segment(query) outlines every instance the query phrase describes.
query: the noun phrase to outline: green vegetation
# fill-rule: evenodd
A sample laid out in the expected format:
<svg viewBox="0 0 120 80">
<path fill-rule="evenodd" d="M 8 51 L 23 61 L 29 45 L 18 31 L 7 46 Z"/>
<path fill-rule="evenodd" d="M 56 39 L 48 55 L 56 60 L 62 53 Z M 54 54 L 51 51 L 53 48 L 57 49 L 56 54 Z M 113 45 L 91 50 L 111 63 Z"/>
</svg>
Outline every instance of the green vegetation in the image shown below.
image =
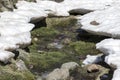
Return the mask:
<svg viewBox="0 0 120 80">
<path fill-rule="evenodd" d="M 86 56 L 88 54 L 94 55 L 99 53 L 99 51 L 97 49 L 96 51 L 95 44 L 91 42 L 77 41 L 75 42 L 73 42 L 69 44 L 68 48 L 73 49 L 77 55 L 84 56 L 82 55 Z"/>
<path fill-rule="evenodd" d="M 77 41 L 76 36 L 79 34 L 75 32 L 78 27 L 76 25 L 76 21 L 77 21 L 72 15 L 72 17 L 54 18 L 48 18 L 46 19 L 47 25 L 47 27 L 42 27 L 38 29 L 34 29 L 32 32 L 32 44 L 33 45 L 29 46 L 30 52 L 30 61 L 25 62 L 29 68 L 33 71 L 38 72 L 51 70 L 53 69 L 62 66 L 60 65 L 66 62 L 73 61 L 80 63 L 79 57 L 84 57 L 88 54 L 96 54 L 100 53 L 95 49 L 95 43 L 93 42 L 81 41 Z M 57 45 L 62 45 L 62 47 L 61 48 L 57 48 L 55 44 L 54 46 L 54 43 L 57 43 Z"/>
<path fill-rule="evenodd" d="M 70 17 L 56 18 L 48 18 L 46 19 L 47 27 L 61 28 L 63 29 L 67 27 L 71 28 L 69 27 L 74 26 L 76 25 L 77 19 L 76 20 L 74 16 L 70 16 Z"/>
<path fill-rule="evenodd" d="M 18 71 L 16 65 L 14 64 L 9 64 L 11 65 L 1 66 L 0 67 L 0 80 L 35 80 L 35 78 L 33 74 L 28 70 L 22 71 Z"/>
<path fill-rule="evenodd" d="M 55 68 L 56 67 L 58 67 L 62 65 L 62 63 L 68 62 L 71 61 L 75 61 L 75 58 L 72 56 L 68 54 L 59 52 L 44 52 L 40 54 L 38 53 L 31 53 L 31 56 L 29 64 L 33 66 L 33 70 L 38 71 L 42 71 L 51 70 Z"/>
</svg>

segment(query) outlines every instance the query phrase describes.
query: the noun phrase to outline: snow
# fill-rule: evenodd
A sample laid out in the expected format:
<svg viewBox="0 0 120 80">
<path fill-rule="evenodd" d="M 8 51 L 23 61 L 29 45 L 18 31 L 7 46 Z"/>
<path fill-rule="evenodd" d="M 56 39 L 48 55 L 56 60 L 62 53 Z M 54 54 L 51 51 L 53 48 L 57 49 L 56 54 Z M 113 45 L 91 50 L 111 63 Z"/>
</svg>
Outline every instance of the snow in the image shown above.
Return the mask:
<svg viewBox="0 0 120 80">
<path fill-rule="evenodd" d="M 96 49 L 98 49 L 102 52 L 107 55 L 114 54 L 120 54 L 120 40 L 119 39 L 115 39 L 109 38 L 110 39 L 105 39 L 102 41 L 96 44 Z"/>
<path fill-rule="evenodd" d="M 5 63 L 6 63 L 12 58 L 16 55 L 15 54 L 11 52 L 0 50 L 0 61 L 1 61 Z"/>
<path fill-rule="evenodd" d="M 102 40 L 102 41 L 96 44 L 96 48 L 98 49 L 105 54 L 105 61 L 103 62 L 105 62 L 113 68 L 115 69 L 116 68 L 116 70 L 114 72 L 112 80 L 119 80 L 120 78 L 120 74 L 119 76 L 120 72 L 119 74 L 120 70 L 120 39 L 114 39 L 110 38 L 108 39 Z"/>
<path fill-rule="evenodd" d="M 114 71 L 113 78 L 112 80 L 119 80 L 120 78 L 120 69 L 117 69 Z"/>
<path fill-rule="evenodd" d="M 83 29 L 91 33 L 99 35 L 103 35 L 117 38 L 120 38 L 120 13 L 119 15 L 120 11 L 120 7 L 116 6 L 112 7 L 111 7 L 105 10 L 95 11 L 85 15 L 79 18 L 82 20 L 79 20 L 83 26 L 82 25 L 82 29 Z M 94 22 L 93 24 L 91 23 Z M 94 24 L 97 23 L 99 24 Z"/>
</svg>

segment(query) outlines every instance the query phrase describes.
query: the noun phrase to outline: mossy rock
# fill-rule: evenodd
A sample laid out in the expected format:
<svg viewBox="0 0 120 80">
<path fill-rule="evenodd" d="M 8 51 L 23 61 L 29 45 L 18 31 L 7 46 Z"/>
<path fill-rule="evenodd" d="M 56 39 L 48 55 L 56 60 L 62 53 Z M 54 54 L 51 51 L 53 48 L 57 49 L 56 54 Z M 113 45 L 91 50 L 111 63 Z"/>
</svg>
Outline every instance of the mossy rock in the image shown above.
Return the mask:
<svg viewBox="0 0 120 80">
<path fill-rule="evenodd" d="M 0 80 L 35 80 L 35 76 L 28 70 L 22 71 L 18 71 L 16 66 L 13 62 L 13 64 L 2 66 L 0 66 Z"/>
</svg>

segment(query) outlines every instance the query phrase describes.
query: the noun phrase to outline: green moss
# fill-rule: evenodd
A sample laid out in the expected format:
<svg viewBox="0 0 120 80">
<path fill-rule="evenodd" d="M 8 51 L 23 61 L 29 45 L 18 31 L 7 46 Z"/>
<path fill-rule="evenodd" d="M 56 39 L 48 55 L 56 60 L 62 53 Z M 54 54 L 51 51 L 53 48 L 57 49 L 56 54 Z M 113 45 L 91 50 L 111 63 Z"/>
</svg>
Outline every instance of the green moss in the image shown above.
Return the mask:
<svg viewBox="0 0 120 80">
<path fill-rule="evenodd" d="M 32 76 L 34 75 L 30 75 L 32 74 L 27 72 L 22 73 L 12 72 L 4 72 L 6 71 L 2 72 L 2 74 L 0 76 L 0 80 L 34 80 L 36 79 Z"/>
<path fill-rule="evenodd" d="M 91 42 L 77 41 L 75 42 L 73 42 L 69 44 L 68 48 L 74 50 L 76 52 L 74 53 L 78 55 L 82 55 L 86 56 L 88 54 L 98 54 L 99 52 L 97 49 L 96 51 L 95 44 Z"/>
<path fill-rule="evenodd" d="M 77 19 L 75 17 L 71 16 L 70 17 L 56 18 L 48 18 L 46 19 L 47 27 L 53 27 L 57 29 L 63 28 L 61 29 L 63 29 L 67 27 L 70 27 L 76 25 Z"/>
<path fill-rule="evenodd" d="M 59 33 L 58 31 L 52 28 L 42 27 L 41 28 L 33 30 L 32 32 L 32 36 L 37 37 L 43 37 L 48 36 L 49 37 L 54 36 Z"/>
<path fill-rule="evenodd" d="M 18 71 L 16 67 L 15 68 L 15 64 L 9 64 L 11 65 L 1 66 L 0 67 L 0 80 L 35 80 L 35 78 L 33 74 L 29 71 L 28 70 L 22 71 Z"/>
<path fill-rule="evenodd" d="M 57 52 L 45 52 L 41 54 L 37 53 L 31 53 L 31 57 L 30 61 L 28 65 L 32 65 L 33 66 L 33 70 L 38 71 L 44 71 L 53 69 L 60 66 L 62 64 L 69 61 L 75 61 L 75 58 L 72 58 L 74 57 L 65 53 Z"/>
<path fill-rule="evenodd" d="M 55 68 L 62 66 L 60 65 L 66 62 L 74 61 L 78 63 L 80 63 L 79 56 L 86 56 L 88 54 L 96 54 L 100 53 L 95 49 L 95 43 L 91 42 L 79 41 L 78 42 L 76 38 L 77 34 L 75 31 L 77 28 L 76 24 L 77 20 L 73 17 L 64 17 L 62 18 L 48 18 L 46 19 L 47 25 L 47 27 L 43 27 L 36 29 L 35 28 L 32 32 L 32 44 L 33 45 L 29 46 L 30 52 L 30 61 L 26 62 L 27 66 L 32 70 L 36 72 L 40 72 L 54 69 Z M 58 44 L 63 46 L 64 47 L 60 49 L 53 47 L 51 47 L 50 44 L 52 45 L 52 43 L 58 43 Z M 34 40 L 34 38 L 37 38 L 37 40 Z"/>
</svg>

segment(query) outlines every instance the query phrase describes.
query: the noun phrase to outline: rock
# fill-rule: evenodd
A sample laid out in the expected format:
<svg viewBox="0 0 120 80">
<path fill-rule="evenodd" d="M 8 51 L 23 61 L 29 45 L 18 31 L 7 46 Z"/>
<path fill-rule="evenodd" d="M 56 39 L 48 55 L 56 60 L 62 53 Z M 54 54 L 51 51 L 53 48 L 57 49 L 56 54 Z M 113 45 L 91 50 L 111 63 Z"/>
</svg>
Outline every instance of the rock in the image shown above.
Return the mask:
<svg viewBox="0 0 120 80">
<path fill-rule="evenodd" d="M 50 1 L 61 2 L 65 0 L 35 0 L 38 1 Z"/>
<path fill-rule="evenodd" d="M 35 80 L 43 80 L 41 76 L 37 76 L 37 79 Z"/>
<path fill-rule="evenodd" d="M 69 77 L 69 70 L 67 69 L 57 69 L 53 70 L 50 74 L 47 75 L 46 80 L 67 80 Z"/>
<path fill-rule="evenodd" d="M 76 69 L 79 65 L 78 63 L 74 62 L 70 62 L 62 64 L 61 69 L 65 69 L 72 70 Z"/>
<path fill-rule="evenodd" d="M 93 10 L 81 9 L 72 9 L 74 10 L 70 10 L 69 13 L 72 14 L 77 14 L 82 15 L 92 12 Z"/>
<path fill-rule="evenodd" d="M 90 64 L 92 65 L 88 65 L 88 67 L 87 71 L 91 73 L 94 72 L 98 72 L 99 70 L 99 69 L 98 65 L 94 64 Z"/>
<path fill-rule="evenodd" d="M 111 71 L 107 68 L 103 67 L 99 65 L 98 64 L 99 69 L 99 73 L 100 73 L 95 80 L 111 80 L 111 74 L 109 72 Z"/>
<path fill-rule="evenodd" d="M 70 70 L 74 71 L 79 65 L 77 63 L 73 62 L 70 62 L 62 64 L 61 68 L 59 69 L 60 68 L 55 69 L 50 73 L 47 75 L 46 80 L 66 80 L 70 78 Z"/>
<path fill-rule="evenodd" d="M 23 71 L 28 70 L 26 66 L 25 67 L 25 63 L 21 60 L 20 60 L 16 62 L 17 67 L 19 71 Z"/>
<path fill-rule="evenodd" d="M 109 76 L 106 74 L 105 74 L 101 76 L 100 79 L 101 80 L 107 80 Z"/>
</svg>

